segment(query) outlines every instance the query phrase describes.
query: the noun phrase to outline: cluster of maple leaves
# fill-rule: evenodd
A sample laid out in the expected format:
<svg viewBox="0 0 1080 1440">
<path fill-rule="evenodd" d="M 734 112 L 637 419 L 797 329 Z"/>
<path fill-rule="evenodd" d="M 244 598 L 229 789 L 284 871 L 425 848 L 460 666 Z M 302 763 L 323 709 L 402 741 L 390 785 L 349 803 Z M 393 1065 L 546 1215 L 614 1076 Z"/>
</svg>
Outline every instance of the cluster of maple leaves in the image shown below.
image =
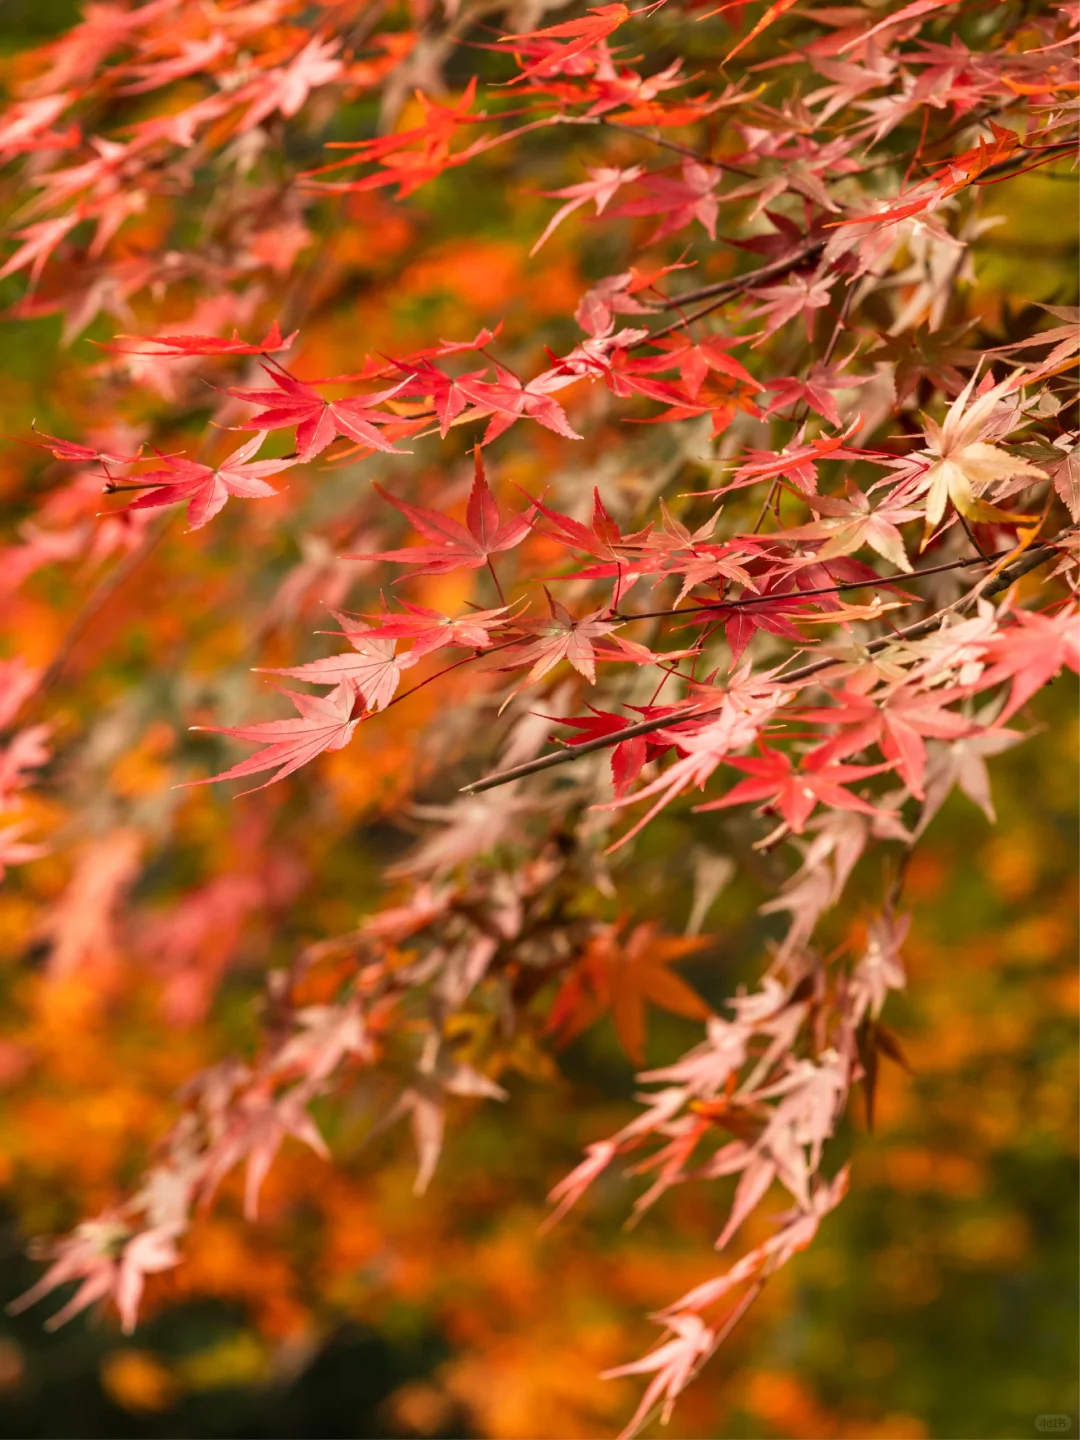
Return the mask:
<svg viewBox="0 0 1080 1440">
<path fill-rule="evenodd" d="M 646 1002 L 706 1023 L 706 1039 L 677 1063 L 642 1074 L 642 1111 L 554 1190 L 559 1215 L 622 1155 L 651 1180 L 637 1213 L 685 1180 L 737 1178 L 721 1250 L 776 1182 L 792 1200 L 771 1237 L 659 1315 L 663 1343 L 622 1372 L 651 1377 L 627 1435 L 679 1395 L 778 1267 L 809 1242 L 848 1184 L 824 1160 L 856 1081 L 872 1092 L 879 1057 L 903 1058 L 880 1012 L 904 979 L 899 881 L 883 899 L 861 954 L 838 966 L 814 949 L 813 932 L 869 846 L 888 841 L 906 853 L 955 785 L 993 817 L 985 760 L 1023 737 L 1006 723 L 1062 668 L 1079 669 L 1076 526 L 1080 510 L 1073 366 L 1080 341 L 1076 311 L 1047 305 L 1029 334 L 980 351 L 942 329 L 978 229 L 977 192 L 1074 149 L 1076 4 L 1003 5 L 996 16 L 959 0 L 799 8 L 789 0 L 717 21 L 715 64 L 700 74 L 670 50 L 713 11 L 607 4 L 553 25 L 492 39 L 479 22 L 493 7 L 326 5 L 313 35 L 289 0 L 101 4 L 36 56 L 0 122 L 0 148 L 22 187 L 1 277 L 26 275 L 17 315 L 61 314 L 70 340 L 104 314 L 129 327 L 164 290 L 196 295 L 188 321 L 105 343 L 101 384 L 138 387 L 181 414 L 207 366 L 214 425 L 194 455 L 156 446 L 151 428 L 111 420 L 89 442 L 25 436 L 72 470 L 4 553 L 2 589 L 13 590 L 42 566 L 136 558 L 154 539 L 154 511 L 185 505 L 189 532 L 212 524 L 228 502 L 272 497 L 292 467 L 407 455 L 467 428 L 475 474 L 464 506 L 425 506 L 376 486 L 386 523 L 408 522 L 400 545 L 352 557 L 387 569 L 391 599 L 360 614 L 335 606 L 337 653 L 276 669 L 294 716 L 215 729 L 259 749 L 211 778 L 282 780 L 418 689 L 468 666 L 477 706 L 514 714 L 498 768 L 428 815 L 442 827 L 398 873 L 408 897 L 302 954 L 273 995 L 263 1054 L 203 1072 L 137 1194 L 55 1244 L 54 1261 L 24 1305 L 71 1279 L 82 1284 L 52 1324 L 107 1295 L 133 1326 L 145 1275 L 176 1265 L 193 1208 L 244 1163 L 248 1213 L 286 1136 L 327 1153 L 308 1106 L 362 1067 L 405 1071 L 383 1123 L 408 1115 L 419 1155 L 418 1191 L 432 1180 L 451 1096 L 502 1098 L 507 1036 L 564 1043 L 609 1011 L 630 1058 L 643 1061 Z M 511 366 L 496 317 L 473 339 L 360 358 L 352 374 L 306 379 L 288 357 L 318 290 L 317 260 L 302 268 L 315 209 L 390 188 L 398 200 L 526 137 L 590 149 L 585 180 L 544 192 L 557 202 L 531 253 L 583 223 L 633 236 L 632 260 L 579 294 L 573 343 Z M 666 805 L 719 780 L 702 812 L 745 806 L 761 818 L 760 849 L 788 848 L 796 867 L 767 910 L 791 916 L 761 985 L 717 1016 L 668 966 L 698 946 L 643 923 L 597 921 L 565 900 L 579 886 L 612 886 L 593 836 L 623 825 L 609 848 L 627 845 Z M 515 426 L 537 425 L 572 447 L 601 403 L 628 422 L 695 428 L 717 478 L 687 496 L 661 477 L 650 513 L 632 520 L 587 484 L 561 509 L 544 491 L 491 490 L 483 451 Z M 170 196 L 196 205 L 209 166 L 222 182 L 284 146 L 285 122 L 319 106 L 329 116 L 361 95 L 378 101 L 377 133 L 207 216 L 203 242 L 148 255 L 122 243 L 126 226 Z M 0 758 L 0 865 L 32 861 L 43 849 L 17 814 L 17 792 L 48 757 L 44 722 L 18 729 Z M 407 598 L 411 579 L 475 571 L 477 600 L 448 615 Z M 509 867 L 496 854 L 539 817 L 570 814 L 586 800 L 592 816 Z M 14 658 L 0 672 L 0 714 L 8 727 L 49 680 Z M 795 24 L 799 45 L 752 66 L 764 32 Z M 461 38 L 473 75 L 451 95 L 442 69 Z M 312 974 L 332 974 L 335 999 L 305 1000 Z M 250 437 L 212 464 L 223 430 Z M 1038 568 L 1044 583 L 1025 601 L 1016 585 Z M 122 117 L 108 135 L 93 127 L 98 112 Z"/>
</svg>

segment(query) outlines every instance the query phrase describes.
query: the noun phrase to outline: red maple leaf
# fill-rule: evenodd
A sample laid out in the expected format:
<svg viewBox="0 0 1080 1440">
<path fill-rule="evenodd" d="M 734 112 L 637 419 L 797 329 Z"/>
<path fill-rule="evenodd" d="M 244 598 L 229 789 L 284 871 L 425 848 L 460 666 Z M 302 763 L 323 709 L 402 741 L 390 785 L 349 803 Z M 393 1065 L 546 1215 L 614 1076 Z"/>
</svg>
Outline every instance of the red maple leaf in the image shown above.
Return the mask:
<svg viewBox="0 0 1080 1440">
<path fill-rule="evenodd" d="M 655 757 L 671 747 L 671 741 L 647 736 L 634 736 L 616 744 L 611 753 L 611 770 L 616 797 L 623 797 L 640 773 L 651 751 Z M 573 727 L 580 732 L 576 737 L 558 741 L 571 748 L 608 735 L 614 735 L 634 722 L 628 717 L 597 709 L 590 705 L 591 715 L 558 719 L 557 723 Z M 667 714 L 678 714 L 678 707 L 649 707 L 631 707 L 640 710 L 643 718 L 649 719 Z"/>
<path fill-rule="evenodd" d="M 444 574 L 459 568 L 477 569 L 489 563 L 490 555 L 517 546 L 531 528 L 531 509 L 502 522 L 499 508 L 487 482 L 480 453 L 478 448 L 475 453 L 475 472 L 466 515 L 466 526 L 436 510 L 409 504 L 391 495 L 376 484 L 378 493 L 408 518 L 418 532 L 435 543 L 430 545 L 347 557 L 353 559 L 379 560 L 418 566 L 411 575 Z"/>
<path fill-rule="evenodd" d="M 609 36 L 631 16 L 632 12 L 621 2 L 590 8 L 588 16 L 535 31 L 501 37 L 501 43 L 513 46 L 515 41 L 540 39 L 553 40 L 567 39 L 568 44 L 559 46 L 555 53 L 544 57 L 526 68 L 509 83 L 514 84 L 531 77 L 558 74 L 570 59 L 584 53 Z"/>
<path fill-rule="evenodd" d="M 588 167 L 590 180 L 552 191 L 542 192 L 548 198 L 558 198 L 567 200 L 551 219 L 530 251 L 530 257 L 534 256 L 563 220 L 577 209 L 591 200 L 595 203 L 597 216 L 602 213 L 620 187 L 638 179 L 644 171 L 642 166 L 636 165 L 625 169 L 610 166 Z"/>
<path fill-rule="evenodd" d="M 813 750 L 813 764 L 827 763 L 859 752 L 876 743 L 917 799 L 925 798 L 922 786 L 926 765 L 925 737 L 954 741 L 972 734 L 975 728 L 967 718 L 944 707 L 967 696 L 969 691 L 959 686 L 925 693 L 911 687 L 901 687 L 872 699 L 850 688 L 834 693 L 836 707 L 812 707 L 798 711 L 800 718 L 816 723 L 834 723 L 841 727 L 840 733 Z"/>
<path fill-rule="evenodd" d="M 1016 713 L 1036 691 L 1046 684 L 1066 666 L 1080 672 L 1080 611 L 1068 610 L 1053 616 L 1032 612 L 1017 611 L 1014 625 L 993 637 L 988 648 L 994 662 L 981 678 L 981 687 L 1012 679 L 1010 699 L 998 718 L 1002 723 Z"/>
<path fill-rule="evenodd" d="M 503 606 L 491 610 L 477 611 L 455 618 L 431 609 L 401 601 L 407 614 L 386 612 L 380 616 L 367 616 L 375 622 L 367 634 L 368 642 L 378 639 L 413 639 L 410 655 L 417 657 L 446 646 L 454 646 L 472 649 L 487 649 L 492 645 L 490 630 L 502 624 L 509 607 Z"/>
<path fill-rule="evenodd" d="M 482 443 L 486 445 L 503 433 L 519 418 L 526 417 L 534 419 L 546 428 L 567 438 L 578 439 L 582 438 L 570 425 L 562 408 L 544 388 L 549 384 L 551 388 L 561 388 L 570 382 L 557 372 L 550 372 L 525 384 L 507 368 L 495 361 L 498 384 L 461 377 L 458 382 L 458 388 L 476 408 L 478 415 L 491 414 L 492 418 L 485 432 Z"/>
<path fill-rule="evenodd" d="M 32 423 L 31 428 L 39 438 L 35 440 L 27 440 L 20 437 L 4 437 L 19 439 L 21 443 L 47 450 L 57 459 L 84 464 L 101 463 L 122 465 L 135 462 L 141 457 L 142 445 L 134 456 L 111 452 L 80 444 L 46 434 L 35 429 Z"/>
<path fill-rule="evenodd" d="M 394 361 L 396 365 L 410 377 L 403 389 L 406 394 L 429 396 L 439 422 L 439 433 L 444 439 L 453 422 L 470 404 L 469 396 L 462 382 L 475 381 L 487 373 L 486 367 L 455 377 L 449 376 L 428 360 L 422 360 L 417 363 Z"/>
<path fill-rule="evenodd" d="M 745 772 L 748 778 L 739 782 L 722 798 L 695 807 L 695 811 L 704 812 L 756 801 L 764 801 L 770 809 L 779 812 L 795 834 L 801 834 L 808 819 L 818 803 L 868 814 L 877 814 L 876 808 L 844 788 L 846 784 L 881 772 L 884 766 L 830 765 L 793 767 L 789 755 L 761 745 L 762 756 L 725 760 L 726 764 Z"/>
<path fill-rule="evenodd" d="M 399 450 L 379 432 L 378 426 L 393 423 L 398 417 L 374 407 L 400 392 L 406 382 L 401 382 L 387 390 L 334 402 L 326 401 L 312 386 L 337 382 L 333 380 L 302 382 L 279 366 L 272 370 L 263 365 L 277 389 L 228 389 L 226 393 L 247 403 L 264 407 L 247 425 L 236 428 L 266 431 L 295 427 L 299 462 L 308 461 L 323 451 L 340 435 L 387 453 L 410 453 Z"/>
<path fill-rule="evenodd" d="M 602 567 L 593 567 L 579 575 L 592 578 L 616 573 L 619 564 L 626 564 L 621 552 L 642 545 L 652 529 L 651 525 L 636 533 L 624 535 L 604 505 L 598 488 L 594 486 L 592 523 L 591 527 L 548 507 L 538 500 L 533 500 L 533 506 L 555 524 L 556 532 L 543 531 L 539 532 L 566 546 L 616 563 Z"/>
<path fill-rule="evenodd" d="M 181 457 L 160 457 L 166 460 L 164 468 L 144 473 L 138 484 L 154 487 L 124 508 L 128 512 L 188 502 L 188 528 L 193 531 L 201 528 L 223 508 L 229 497 L 264 498 L 279 493 L 261 477 L 281 472 L 297 462 L 291 457 L 251 462 L 265 438 L 265 432 L 260 431 L 216 468 Z"/>
<path fill-rule="evenodd" d="M 702 1020 L 711 1013 L 709 1007 L 687 983 L 667 968 L 672 962 L 702 948 L 708 941 L 701 937 L 669 937 L 658 934 L 655 922 L 638 924 L 629 935 L 621 937 L 618 926 L 604 926 L 592 939 L 557 995 L 545 1028 L 557 1035 L 557 1043 L 567 1043 L 610 1008 L 621 1046 L 635 1064 L 643 1063 L 646 1032 L 646 1000 L 671 1012 Z"/>
<path fill-rule="evenodd" d="M 683 228 L 695 219 L 699 221 L 711 239 L 715 239 L 715 232 L 720 200 L 716 190 L 724 172 L 718 167 L 687 158 L 682 165 L 681 178 L 661 173 L 650 174 L 639 181 L 638 186 L 647 193 L 640 198 L 622 203 L 617 209 L 610 212 L 613 218 L 661 215 L 665 217 L 649 239 L 651 244 Z"/>
<path fill-rule="evenodd" d="M 276 353 L 290 348 L 299 331 L 293 331 L 284 339 L 276 320 L 261 342 L 254 343 L 244 342 L 235 329 L 231 338 L 193 334 L 145 336 L 119 334 L 115 339 L 134 342 L 130 345 L 102 344 L 98 347 L 112 353 L 146 355 L 158 357 L 205 356 L 238 356 Z"/>
</svg>

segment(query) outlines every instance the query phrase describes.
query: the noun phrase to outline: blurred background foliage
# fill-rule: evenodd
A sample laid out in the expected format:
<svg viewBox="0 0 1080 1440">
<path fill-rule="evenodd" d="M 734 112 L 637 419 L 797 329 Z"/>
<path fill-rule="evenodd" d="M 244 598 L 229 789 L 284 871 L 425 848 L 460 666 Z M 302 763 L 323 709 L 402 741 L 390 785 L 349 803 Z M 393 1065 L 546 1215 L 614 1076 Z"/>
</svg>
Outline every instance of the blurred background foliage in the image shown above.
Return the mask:
<svg viewBox="0 0 1080 1440">
<path fill-rule="evenodd" d="M 430 1196 L 411 1196 L 413 1157 L 393 1137 L 369 1154 L 338 1134 L 333 1170 L 291 1149 L 271 1174 L 261 1223 L 243 1223 L 234 1191 L 196 1231 L 189 1262 L 156 1292 L 157 1306 L 133 1338 L 85 1316 L 49 1337 L 37 1311 L 0 1323 L 0 1428 L 13 1436 L 595 1436 L 612 1430 L 629 1398 L 620 1381 L 597 1386 L 595 1373 L 641 1341 L 641 1313 L 710 1271 L 709 1243 L 718 1221 L 704 1195 L 680 1194 L 627 1234 L 624 1191 L 613 1186 L 544 1237 L 540 1197 L 589 1141 L 628 1114 L 631 1074 L 610 1033 L 599 1027 L 565 1056 L 575 1086 L 517 1085 L 510 1104 L 477 1112 L 451 1144 Z M 889 1017 L 912 1069 L 882 1072 L 873 1134 L 861 1113 L 852 1116 L 853 1190 L 812 1248 L 776 1278 L 722 1357 L 686 1396 L 675 1424 L 679 1436 L 816 1437 L 1012 1437 L 1032 1434 L 1036 1415 L 1076 1412 L 1077 1153 L 1076 704 L 1067 681 L 1044 692 L 1034 716 L 1041 733 L 997 762 L 994 829 L 961 797 L 948 802 L 912 863 L 905 889 L 914 913 L 910 993 Z M 154 1030 L 129 1015 L 86 1060 L 94 1091 L 54 1071 L 49 1094 L 8 1091 L 3 1147 L 36 1173 L 36 1187 L 19 1186 L 18 1207 L 46 1228 L 67 1204 L 71 1169 L 109 1171 L 129 1127 L 138 1123 Z M 727 970 L 738 969 L 724 936 L 738 935 L 740 952 L 759 923 L 738 884 L 719 898 L 708 917 Z M 4 1229 L 4 1292 L 16 1295 L 34 1276 L 12 1215 Z M 684 969 L 704 991 L 724 988 L 712 951 Z M 676 1053 L 686 1036 L 655 1024 L 650 1059 Z M 172 1053 L 160 1065 L 179 1071 L 186 1057 Z"/>
<path fill-rule="evenodd" d="M 152 556 L 95 604 L 51 696 L 62 772 L 36 817 L 61 840 L 53 855 L 11 874 L 0 896 L 0 988 L 8 1024 L 0 1041 L 0 1284 L 8 1300 L 36 1277 L 24 1237 L 65 1229 L 130 1183 L 169 1115 L 170 1095 L 195 1068 L 250 1040 L 261 977 L 300 941 L 347 930 L 378 894 L 384 865 L 414 840 L 394 805 L 411 795 L 444 800 L 458 782 L 417 739 L 438 705 L 452 730 L 453 702 L 428 690 L 411 703 L 409 726 L 378 718 L 312 774 L 247 801 L 171 786 L 217 767 L 225 749 L 185 726 L 253 712 L 265 694 L 247 666 L 289 663 L 318 621 L 282 588 L 306 559 L 315 577 L 355 536 L 356 466 L 318 473 L 292 471 L 286 498 L 230 511 L 197 537 L 167 525 Z M 633 1383 L 595 1378 L 652 1339 L 642 1315 L 714 1271 L 715 1201 L 687 1186 L 628 1232 L 626 1188 L 606 1184 L 550 1234 L 539 1234 L 545 1192 L 592 1142 L 631 1114 L 632 1069 L 603 1023 L 548 1065 L 509 1078 L 510 1102 L 477 1110 L 451 1136 L 431 1193 L 413 1198 L 413 1153 L 399 1131 L 361 1147 L 372 1097 L 319 1116 L 336 1152 L 333 1168 L 288 1145 L 268 1180 L 259 1224 L 243 1222 L 235 1182 L 194 1230 L 186 1264 L 151 1287 L 146 1321 L 131 1338 L 90 1316 L 48 1335 L 39 1310 L 0 1319 L 0 1434 L 13 1437 L 358 1436 L 592 1437 L 612 1433 L 632 1402 Z M 778 1275 L 723 1353 L 681 1402 L 671 1431 L 684 1437 L 1010 1437 L 1031 1435 L 1040 1413 L 1077 1413 L 1077 715 L 1075 683 L 1063 678 L 1032 707 L 1034 737 L 993 764 L 997 827 L 955 794 L 930 829 L 908 872 L 910 992 L 888 1014 L 911 1068 L 883 1071 L 873 1133 L 860 1112 L 850 1118 L 853 1189 L 810 1251 Z M 357 346 L 398 352 L 505 317 L 508 343 L 553 345 L 587 274 L 617 267 L 574 220 L 531 262 L 543 189 L 567 181 L 538 140 L 526 185 L 501 152 L 422 191 L 405 207 L 344 201 L 322 239 L 335 285 L 302 335 L 305 373 L 347 370 Z M 1004 220 L 977 240 L 972 308 L 1002 332 L 1024 304 L 1075 299 L 1074 191 L 1043 171 L 995 188 L 987 207 Z M 273 899 L 250 908 L 206 1016 L 200 977 L 153 974 L 130 963 L 114 908 L 128 887 L 142 917 L 165 912 L 175 895 L 224 874 L 242 881 L 248 854 L 272 874 Z M 8 434 L 94 423 L 81 388 L 89 347 L 59 348 L 61 317 L 0 323 L 1 426 Z M 647 833 L 623 879 L 627 908 L 681 931 L 693 904 L 692 877 L 713 852 L 740 851 L 738 832 L 681 807 Z M 754 974 L 776 922 L 755 912 L 766 890 L 743 870 L 703 916 L 711 944 L 682 969 L 713 1005 Z M 46 569 L 5 599 L 28 660 L 51 663 L 95 581 Z M 58 913 L 81 855 L 114 880 L 89 896 L 80 940 L 94 964 L 45 975 L 41 914 Z M 643 431 L 633 472 L 611 470 L 599 425 L 578 473 L 640 497 L 654 464 L 692 463 Z M 0 449 L 0 498 L 9 535 L 51 483 L 38 452 Z M 2 0 L 0 54 L 11 55 L 71 21 L 68 0 Z M 497 474 L 536 491 L 550 480 L 551 437 L 535 429 L 496 450 Z M 671 1059 L 695 1038 L 691 1023 L 654 1015 L 648 1061 Z M 412 598 L 437 607 L 455 602 L 454 579 L 428 580 Z M 340 136 L 371 128 L 360 107 L 327 123 Z M 138 223 L 143 248 L 165 243 L 153 214 Z M 845 907 L 853 928 L 828 942 L 857 943 L 858 907 Z M 461 447 L 450 480 L 467 484 Z"/>
</svg>

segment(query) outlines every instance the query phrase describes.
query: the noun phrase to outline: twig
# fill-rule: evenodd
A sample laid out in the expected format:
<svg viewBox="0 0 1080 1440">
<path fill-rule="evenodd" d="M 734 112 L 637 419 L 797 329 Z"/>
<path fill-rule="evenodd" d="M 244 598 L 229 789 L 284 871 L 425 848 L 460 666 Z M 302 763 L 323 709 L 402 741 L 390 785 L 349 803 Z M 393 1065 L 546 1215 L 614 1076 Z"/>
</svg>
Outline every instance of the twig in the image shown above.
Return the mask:
<svg viewBox="0 0 1080 1440">
<path fill-rule="evenodd" d="M 804 590 L 746 596 L 731 600 L 719 600 L 681 608 L 629 614 L 613 612 L 615 618 L 627 623 L 632 621 L 657 618 L 691 618 L 697 611 L 733 610 L 751 608 L 760 605 L 840 593 L 848 590 L 870 588 L 879 585 L 899 585 L 927 576 L 990 563 L 1009 554 L 1012 550 L 1003 550 L 994 553 L 968 557 L 889 576 L 880 576 L 865 580 L 841 582 Z"/>
<path fill-rule="evenodd" d="M 660 136 L 654 135 L 647 130 L 617 122 L 604 117 L 595 118 L 583 117 L 581 123 L 603 124 L 610 129 L 639 137 L 697 162 L 747 178 L 755 178 L 751 172 Z"/>
<path fill-rule="evenodd" d="M 750 272 L 691 291 L 669 299 L 665 303 L 665 308 L 673 308 L 698 301 L 716 297 L 724 297 L 763 282 L 786 274 L 817 254 L 824 248 L 826 241 L 820 240 L 811 243 L 793 254 L 768 263 Z"/>
</svg>

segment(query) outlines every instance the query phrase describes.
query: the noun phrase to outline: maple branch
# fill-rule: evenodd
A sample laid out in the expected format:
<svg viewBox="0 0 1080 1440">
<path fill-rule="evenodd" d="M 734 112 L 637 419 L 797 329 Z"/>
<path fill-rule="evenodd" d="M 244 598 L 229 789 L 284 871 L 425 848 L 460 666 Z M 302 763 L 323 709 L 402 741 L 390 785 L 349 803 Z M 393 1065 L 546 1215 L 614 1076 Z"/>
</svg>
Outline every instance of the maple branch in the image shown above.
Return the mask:
<svg viewBox="0 0 1080 1440">
<path fill-rule="evenodd" d="M 945 614 L 956 608 L 967 609 L 977 599 L 983 597 L 990 598 L 1005 591 L 1016 581 L 1040 566 L 1055 554 L 1061 541 L 1079 527 L 1072 525 L 1062 530 L 1052 539 L 1034 547 L 1013 564 L 1005 568 L 996 576 L 980 582 L 959 601 L 938 611 L 921 621 L 870 642 L 864 647 L 868 654 L 876 654 L 899 639 L 916 639 L 933 632 Z M 784 677 L 784 683 L 802 680 L 835 664 L 832 657 L 801 667 Z M 982 563 L 970 557 L 966 564 Z"/>
<path fill-rule="evenodd" d="M 623 124 L 602 116 L 595 119 L 584 117 L 577 123 L 589 123 L 603 125 L 611 129 L 639 137 L 697 162 L 747 178 L 755 178 L 751 172 L 660 136 L 654 135 L 642 128 Z"/>
<path fill-rule="evenodd" d="M 793 254 L 768 263 L 750 272 L 694 290 L 666 300 L 664 304 L 665 308 L 676 308 L 685 304 L 711 298 L 728 296 L 767 280 L 783 276 L 820 252 L 826 245 L 825 239 L 812 242 Z"/>
<path fill-rule="evenodd" d="M 848 590 L 900 584 L 922 577 L 990 563 L 1013 552 L 1011 548 L 988 554 L 984 553 L 914 570 L 908 573 L 898 572 L 892 576 L 880 576 L 866 580 L 839 582 L 809 589 L 740 597 L 735 599 L 700 603 L 695 606 L 629 614 L 613 611 L 613 618 L 626 622 L 645 619 L 691 617 L 698 611 L 731 610 L 750 608 L 759 605 L 840 593 Z"/>
<path fill-rule="evenodd" d="M 625 740 L 667 729 L 691 719 L 702 719 L 723 702 L 721 696 L 717 702 L 689 708 L 684 712 L 641 721 L 610 734 L 597 737 L 490 775 L 460 788 L 462 793 L 476 794 L 576 760 L 586 755 L 615 746 Z M 978 595 L 990 597 L 1004 591 L 1017 580 L 1047 561 L 1057 551 L 1059 542 L 1079 527 L 1074 525 L 1065 528 L 1051 540 L 1038 545 L 986 584 L 981 584 L 959 603 L 963 603 Z M 935 630 L 951 605 L 914 624 L 869 642 L 865 647 L 867 654 L 877 653 L 901 639 L 916 639 Z M 785 685 L 806 679 L 838 663 L 829 657 L 796 669 L 782 678 Z M 914 573 L 937 573 L 944 569 L 957 569 L 983 562 L 973 556 L 960 561 Z"/>
<path fill-rule="evenodd" d="M 807 259 L 820 252 L 825 246 L 826 241 L 817 241 L 791 256 L 768 264 L 748 273 L 663 301 L 663 308 L 679 309 L 688 302 L 707 297 L 712 297 L 705 306 L 641 340 L 638 345 L 651 344 L 710 314 L 733 295 L 741 293 L 764 280 L 783 276 L 795 270 Z"/>
</svg>

